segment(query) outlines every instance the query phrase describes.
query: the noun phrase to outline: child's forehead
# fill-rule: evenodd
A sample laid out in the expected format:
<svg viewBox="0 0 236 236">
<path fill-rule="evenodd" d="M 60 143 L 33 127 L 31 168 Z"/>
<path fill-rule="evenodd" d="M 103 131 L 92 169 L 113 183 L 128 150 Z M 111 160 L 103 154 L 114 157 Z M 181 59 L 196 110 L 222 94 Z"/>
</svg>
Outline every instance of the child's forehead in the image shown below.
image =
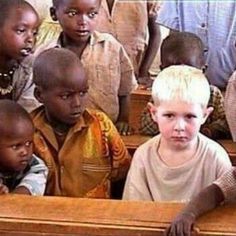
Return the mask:
<svg viewBox="0 0 236 236">
<path fill-rule="evenodd" d="M 177 99 L 177 100 L 160 101 L 158 106 L 162 109 L 165 110 L 176 112 L 180 111 L 189 112 L 201 112 L 203 111 L 203 107 L 202 104 L 195 102 L 191 102 Z"/>
<path fill-rule="evenodd" d="M 93 6 L 95 7 L 100 5 L 101 4 L 101 0 L 59 0 L 57 4 L 58 7 L 75 8 L 87 7 L 88 5 L 88 7 Z"/>
<path fill-rule="evenodd" d="M 5 23 L 14 21 L 16 23 L 22 23 L 19 21 L 23 21 L 25 23 L 32 22 L 30 21 L 37 23 L 35 24 L 39 24 L 39 17 L 35 10 L 29 6 L 27 5 L 22 5 L 18 6 L 13 6 L 9 11 L 7 14 L 7 18 L 5 21 Z"/>
</svg>

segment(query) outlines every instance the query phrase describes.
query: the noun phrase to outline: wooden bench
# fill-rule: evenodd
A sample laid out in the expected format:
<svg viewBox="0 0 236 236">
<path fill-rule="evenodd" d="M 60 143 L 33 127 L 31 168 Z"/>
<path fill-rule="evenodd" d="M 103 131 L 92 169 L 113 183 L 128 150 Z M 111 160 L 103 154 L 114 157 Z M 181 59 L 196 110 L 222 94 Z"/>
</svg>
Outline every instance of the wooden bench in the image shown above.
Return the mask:
<svg viewBox="0 0 236 236">
<path fill-rule="evenodd" d="M 138 89 L 134 90 L 131 94 L 131 99 L 130 97 L 131 102 L 130 107 L 130 116 L 129 120 L 130 124 L 135 130 L 136 134 L 138 131 L 139 127 L 140 117 L 141 113 L 146 106 L 149 101 L 150 101 L 151 97 L 151 91 L 149 90 L 140 89 L 140 86 Z"/>
<path fill-rule="evenodd" d="M 127 136 L 122 136 L 122 138 L 125 144 L 131 155 L 132 155 L 137 148 L 142 144 L 147 141 L 152 137 L 150 136 L 146 136 L 138 134 L 133 134 L 135 135 Z M 232 164 L 236 166 L 236 143 L 235 143 L 231 140 L 217 140 L 217 142 L 221 144 L 226 150 L 231 160 Z"/>
<path fill-rule="evenodd" d="M 109 200 L 98 200 L 54 197 L 34 197 L 19 195 L 2 195 L 0 207 L 0 236 L 61 236 L 65 235 L 70 236 L 152 236 L 158 236 L 162 235 L 164 230 L 177 213 L 182 209 L 183 205 L 175 203 L 139 202 L 133 202 Z M 231 205 L 218 208 L 202 217 L 196 222 L 196 227 L 199 231 L 198 235 L 236 235 L 236 205 Z"/>
</svg>

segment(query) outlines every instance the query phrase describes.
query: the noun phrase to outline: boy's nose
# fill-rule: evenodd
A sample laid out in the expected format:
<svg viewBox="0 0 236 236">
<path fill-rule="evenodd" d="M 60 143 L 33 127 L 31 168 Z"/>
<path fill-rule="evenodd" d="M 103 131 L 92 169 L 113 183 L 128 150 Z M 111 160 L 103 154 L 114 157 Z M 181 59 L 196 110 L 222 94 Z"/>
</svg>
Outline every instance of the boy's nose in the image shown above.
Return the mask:
<svg viewBox="0 0 236 236">
<path fill-rule="evenodd" d="M 23 157 L 27 155 L 28 153 L 28 148 L 26 146 L 22 146 L 20 151 L 20 155 Z"/>
<path fill-rule="evenodd" d="M 79 107 L 81 105 L 80 96 L 81 95 L 77 94 L 73 96 L 72 103 L 72 107 Z"/>
<path fill-rule="evenodd" d="M 185 128 L 185 121 L 182 119 L 178 119 L 175 124 L 174 130 L 179 131 L 183 131 Z"/>
<path fill-rule="evenodd" d="M 79 14 L 77 17 L 77 23 L 78 25 L 82 25 L 86 23 L 86 16 L 83 14 Z"/>
</svg>

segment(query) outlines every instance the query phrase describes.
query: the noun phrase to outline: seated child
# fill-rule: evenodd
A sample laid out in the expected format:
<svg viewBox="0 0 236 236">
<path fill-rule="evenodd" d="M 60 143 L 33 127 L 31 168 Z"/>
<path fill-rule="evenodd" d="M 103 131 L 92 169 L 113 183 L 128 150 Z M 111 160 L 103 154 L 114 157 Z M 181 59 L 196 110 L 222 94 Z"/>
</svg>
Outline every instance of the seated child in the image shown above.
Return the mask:
<svg viewBox="0 0 236 236">
<path fill-rule="evenodd" d="M 13 193 L 33 195 L 43 195 L 45 189 L 48 170 L 42 160 L 33 155 L 33 139 L 34 129 L 32 121 L 29 114 L 18 104 L 9 100 L 4 99 L 0 101 L 0 134 L 1 132 L 0 141 L 0 194 Z"/>
<path fill-rule="evenodd" d="M 30 4 L 23 0 L 0 0 L 0 7 L 1 11 L 0 20 L 0 99 L 10 99 L 15 101 L 22 105 L 26 110 L 30 111 L 39 105 L 33 95 L 33 85 L 31 77 L 31 68 L 32 70 L 30 55 L 33 49 L 36 40 L 36 36 L 39 25 L 39 18 L 37 13 Z"/>
<path fill-rule="evenodd" d="M 110 183 L 126 176 L 130 162 L 130 158 L 122 140 L 114 125 L 106 115 L 99 111 L 86 109 L 88 84 L 83 67 L 78 57 L 71 50 L 60 48 L 52 48 L 41 53 L 35 60 L 33 71 L 33 80 L 36 86 L 35 91 L 35 97 L 44 105 L 33 111 L 32 116 L 36 129 L 34 141 L 35 151 L 46 163 L 49 168 L 49 175 L 46 190 L 46 195 L 55 195 L 77 197 L 102 198 L 110 198 Z"/>
<path fill-rule="evenodd" d="M 200 38 L 196 35 L 192 33 L 186 32 L 177 32 L 169 35 L 163 42 L 161 46 L 161 69 L 165 68 L 172 65 L 179 65 L 183 64 L 188 65 L 195 67 L 199 69 L 204 69 L 204 46 Z M 230 134 L 227 122 L 225 117 L 224 106 L 224 99 L 220 90 L 216 86 L 210 85 L 210 99 L 208 105 L 214 108 L 213 112 L 211 113 L 207 120 L 201 128 L 201 132 L 207 136 L 213 139 L 219 139 L 230 138 Z M 159 129 L 157 124 L 152 120 L 148 105 L 143 111 L 141 115 L 140 122 L 140 133 L 147 135 L 155 135 L 159 133 Z"/>
<path fill-rule="evenodd" d="M 115 38 L 108 34 L 96 32 L 96 21 L 99 10 L 101 4 L 101 0 L 72 0 L 68 1 L 62 0 L 53 0 L 53 6 L 51 9 L 51 15 L 53 20 L 58 20 L 62 28 L 61 36 L 57 40 L 46 45 L 39 46 L 38 51 L 35 55 L 43 50 L 54 47 L 62 47 L 67 48 L 76 53 L 81 60 L 88 78 L 88 85 L 89 85 L 87 106 L 90 108 L 96 108 L 106 113 L 115 124 L 121 134 L 125 135 L 131 133 L 131 129 L 128 124 L 129 98 L 130 93 L 136 83 L 132 65 L 123 47 Z"/>
<path fill-rule="evenodd" d="M 123 199 L 132 200 L 173 201 L 187 201 L 200 192 L 202 189 L 210 184 L 232 167 L 228 156 L 225 150 L 216 142 L 199 133 L 200 127 L 206 120 L 213 108 L 207 106 L 210 95 L 210 91 L 208 82 L 201 70 L 185 65 L 178 65 L 169 67 L 160 72 L 152 87 L 152 97 L 155 104 L 150 104 L 151 112 L 153 120 L 158 123 L 160 130 L 160 134 L 156 136 L 138 148 L 135 152 L 127 178 L 123 195 Z M 201 96 L 198 95 L 201 90 Z"/>
<path fill-rule="evenodd" d="M 213 183 L 201 191 L 197 196 L 192 199 L 182 211 L 182 212 L 178 214 L 171 224 L 166 230 L 165 235 L 174 236 L 184 235 L 187 236 L 191 236 L 191 230 L 193 229 L 193 225 L 196 219 L 203 214 L 215 208 L 221 204 L 227 202 L 235 202 L 236 196 L 236 170 L 234 166 L 227 172 Z"/>
</svg>

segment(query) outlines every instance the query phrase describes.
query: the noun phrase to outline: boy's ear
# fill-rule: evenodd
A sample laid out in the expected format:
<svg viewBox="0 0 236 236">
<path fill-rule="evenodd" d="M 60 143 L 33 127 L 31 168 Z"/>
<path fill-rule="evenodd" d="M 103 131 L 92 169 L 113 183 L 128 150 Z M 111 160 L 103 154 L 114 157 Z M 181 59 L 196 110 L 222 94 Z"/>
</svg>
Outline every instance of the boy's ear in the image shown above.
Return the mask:
<svg viewBox="0 0 236 236">
<path fill-rule="evenodd" d="M 147 105 L 147 107 L 150 113 L 153 120 L 153 121 L 157 123 L 157 112 L 158 108 L 152 103 L 150 101 Z"/>
<path fill-rule="evenodd" d="M 214 108 L 212 107 L 208 107 L 206 108 L 205 108 L 203 120 L 202 124 L 204 124 L 211 113 L 213 112 Z"/>
<path fill-rule="evenodd" d="M 56 8 L 54 7 L 50 7 L 50 15 L 53 21 L 57 21 L 58 20 L 57 17 L 56 12 Z"/>
<path fill-rule="evenodd" d="M 35 86 L 34 90 L 34 94 L 35 98 L 39 101 L 37 102 L 43 103 L 42 90 L 43 89 L 38 86 Z"/>
</svg>

